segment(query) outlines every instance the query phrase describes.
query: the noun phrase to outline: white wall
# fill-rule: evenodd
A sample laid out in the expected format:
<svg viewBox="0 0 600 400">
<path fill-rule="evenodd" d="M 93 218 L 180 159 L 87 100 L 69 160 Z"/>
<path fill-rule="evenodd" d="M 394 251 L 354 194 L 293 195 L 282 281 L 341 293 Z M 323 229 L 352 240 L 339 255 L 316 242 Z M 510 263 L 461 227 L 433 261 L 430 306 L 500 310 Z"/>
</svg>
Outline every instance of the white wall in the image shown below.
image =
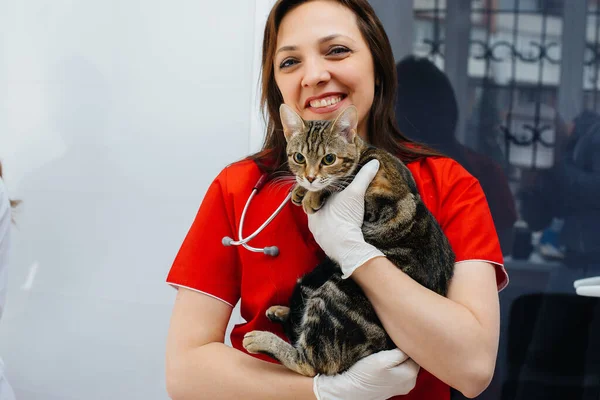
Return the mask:
<svg viewBox="0 0 600 400">
<path fill-rule="evenodd" d="M 255 57 L 253 62 L 252 85 L 252 106 L 250 112 L 251 129 L 250 144 L 250 152 L 258 151 L 261 147 L 264 137 L 266 128 L 264 119 L 260 107 L 260 80 L 261 76 L 260 72 L 262 52 L 262 45 L 264 34 L 264 28 L 269 13 L 272 7 L 275 3 L 275 0 L 255 0 L 255 19 L 254 46 L 254 51 Z"/>
<path fill-rule="evenodd" d="M 4 162 L 6 182 L 13 196 L 24 200 L 16 218 L 7 308 L 0 324 L 0 355 L 5 360 L 7 375 L 21 400 L 165 399 L 164 376 L 164 345 L 175 291 L 164 283 L 169 267 L 193 219 L 208 184 L 223 166 L 243 156 L 259 142 L 257 127 L 251 134 L 256 83 L 255 24 L 266 7 L 263 1 L 233 0 L 218 2 L 187 0 L 165 1 L 101 0 L 11 0 L 0 2 L 0 159 Z"/>
</svg>

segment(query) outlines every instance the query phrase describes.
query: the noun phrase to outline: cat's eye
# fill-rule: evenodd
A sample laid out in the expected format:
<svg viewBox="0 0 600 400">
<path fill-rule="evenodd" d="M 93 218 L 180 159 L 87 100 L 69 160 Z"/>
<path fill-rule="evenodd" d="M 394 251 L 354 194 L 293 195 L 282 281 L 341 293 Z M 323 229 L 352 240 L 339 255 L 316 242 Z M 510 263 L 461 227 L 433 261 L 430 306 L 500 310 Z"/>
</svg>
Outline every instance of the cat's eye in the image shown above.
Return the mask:
<svg viewBox="0 0 600 400">
<path fill-rule="evenodd" d="M 300 153 L 294 153 L 293 156 L 294 163 L 295 162 L 299 164 L 304 164 L 305 162 L 306 161 L 304 156 Z"/>
<path fill-rule="evenodd" d="M 328 154 L 324 156 L 322 160 L 322 164 L 328 166 L 333 164 L 336 160 L 336 156 L 333 154 Z"/>
</svg>

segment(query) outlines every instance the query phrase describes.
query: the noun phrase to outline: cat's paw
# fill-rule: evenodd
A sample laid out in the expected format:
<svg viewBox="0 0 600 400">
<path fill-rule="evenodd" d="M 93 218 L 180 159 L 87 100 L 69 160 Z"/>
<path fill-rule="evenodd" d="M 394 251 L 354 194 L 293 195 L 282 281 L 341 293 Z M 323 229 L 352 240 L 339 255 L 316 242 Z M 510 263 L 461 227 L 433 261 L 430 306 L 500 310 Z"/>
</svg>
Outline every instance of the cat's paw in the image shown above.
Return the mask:
<svg viewBox="0 0 600 400">
<path fill-rule="evenodd" d="M 292 195 L 291 199 L 292 203 L 298 206 L 302 205 L 303 198 L 304 198 L 307 191 L 303 186 L 297 185 L 292 191 Z"/>
<path fill-rule="evenodd" d="M 253 354 L 262 353 L 273 353 L 272 349 L 276 344 L 277 340 L 277 336 L 270 332 L 262 331 L 252 331 L 245 334 L 243 341 L 243 346 L 248 352 Z"/>
<path fill-rule="evenodd" d="M 322 207 L 324 203 L 323 198 L 321 192 L 308 192 L 304 197 L 302 204 L 304 211 L 308 214 L 312 214 L 318 211 Z"/>
<path fill-rule="evenodd" d="M 279 322 L 281 323 L 286 321 L 288 317 L 290 311 L 289 307 L 279 306 L 273 306 L 266 310 L 266 315 L 269 320 L 273 322 Z"/>
</svg>

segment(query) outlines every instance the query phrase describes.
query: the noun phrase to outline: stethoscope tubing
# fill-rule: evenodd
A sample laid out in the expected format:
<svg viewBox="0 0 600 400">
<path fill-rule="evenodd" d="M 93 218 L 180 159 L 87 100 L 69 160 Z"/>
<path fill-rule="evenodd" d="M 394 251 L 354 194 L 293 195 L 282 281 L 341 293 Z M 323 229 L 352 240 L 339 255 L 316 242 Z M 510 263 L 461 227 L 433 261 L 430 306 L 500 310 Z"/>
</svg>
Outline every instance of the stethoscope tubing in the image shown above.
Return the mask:
<svg viewBox="0 0 600 400">
<path fill-rule="evenodd" d="M 252 201 L 252 200 L 261 187 L 264 180 L 264 174 L 259 180 L 253 189 L 243 209 L 238 230 L 238 236 L 239 240 L 235 241 L 229 237 L 224 237 L 221 243 L 225 246 L 242 246 L 249 251 L 259 253 L 263 253 L 267 255 L 276 256 L 279 254 L 279 250 L 276 246 L 272 246 L 263 248 L 256 248 L 247 244 L 251 240 L 266 228 L 281 211 L 291 198 L 292 194 L 291 188 L 284 200 L 264 223 L 250 235 L 245 238 L 243 236 L 243 226 L 248 208 Z"/>
</svg>

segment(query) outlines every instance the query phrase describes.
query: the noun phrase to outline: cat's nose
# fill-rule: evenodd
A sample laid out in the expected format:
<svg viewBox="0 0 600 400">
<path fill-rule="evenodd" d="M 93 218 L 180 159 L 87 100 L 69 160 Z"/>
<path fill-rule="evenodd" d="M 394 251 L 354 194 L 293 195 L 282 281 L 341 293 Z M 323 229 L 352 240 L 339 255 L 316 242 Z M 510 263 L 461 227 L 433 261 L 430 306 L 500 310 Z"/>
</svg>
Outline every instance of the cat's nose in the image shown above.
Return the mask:
<svg viewBox="0 0 600 400">
<path fill-rule="evenodd" d="M 315 179 L 315 177 L 311 176 L 306 176 L 306 180 L 310 183 L 312 183 Z"/>
</svg>

